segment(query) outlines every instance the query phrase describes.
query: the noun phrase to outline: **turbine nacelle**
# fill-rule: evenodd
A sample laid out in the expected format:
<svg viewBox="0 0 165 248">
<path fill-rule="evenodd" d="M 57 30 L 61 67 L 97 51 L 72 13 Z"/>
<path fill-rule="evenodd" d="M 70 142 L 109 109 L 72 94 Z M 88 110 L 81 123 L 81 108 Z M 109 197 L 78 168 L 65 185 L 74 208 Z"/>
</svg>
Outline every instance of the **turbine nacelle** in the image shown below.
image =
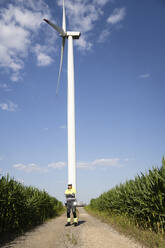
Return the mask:
<svg viewBox="0 0 165 248">
<path fill-rule="evenodd" d="M 79 39 L 79 38 L 81 34 L 80 32 L 72 31 L 67 31 L 66 34 L 67 37 L 72 36 L 74 40 L 75 39 Z"/>
</svg>

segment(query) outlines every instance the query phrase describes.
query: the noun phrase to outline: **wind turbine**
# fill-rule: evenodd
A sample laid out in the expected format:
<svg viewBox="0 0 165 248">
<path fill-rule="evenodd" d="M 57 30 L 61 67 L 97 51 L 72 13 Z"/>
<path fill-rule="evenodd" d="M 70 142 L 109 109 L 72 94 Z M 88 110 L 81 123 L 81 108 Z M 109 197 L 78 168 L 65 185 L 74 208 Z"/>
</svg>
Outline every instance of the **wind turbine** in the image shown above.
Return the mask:
<svg viewBox="0 0 165 248">
<path fill-rule="evenodd" d="M 67 103 L 67 117 L 68 139 L 68 183 L 72 183 L 73 186 L 76 190 L 76 155 L 75 134 L 75 94 L 74 73 L 74 63 L 73 44 L 73 40 L 75 39 L 79 39 L 80 35 L 80 32 L 70 31 L 66 31 L 66 18 L 64 0 L 63 1 L 63 13 L 62 24 L 62 28 L 58 26 L 50 21 L 46 19 L 43 20 L 46 22 L 59 33 L 62 39 L 61 52 L 60 66 L 59 70 L 57 86 L 56 92 L 57 94 L 59 86 L 61 71 L 62 69 L 64 50 L 66 38 L 68 41 L 68 62 L 67 67 L 68 65 L 67 72 L 68 82 Z"/>
</svg>

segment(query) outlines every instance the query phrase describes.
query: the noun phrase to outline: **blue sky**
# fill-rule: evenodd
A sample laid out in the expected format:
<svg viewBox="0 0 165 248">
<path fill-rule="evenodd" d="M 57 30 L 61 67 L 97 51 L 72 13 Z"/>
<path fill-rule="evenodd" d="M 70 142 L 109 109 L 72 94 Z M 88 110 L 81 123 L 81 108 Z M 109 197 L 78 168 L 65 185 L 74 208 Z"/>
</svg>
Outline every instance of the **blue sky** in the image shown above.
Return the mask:
<svg viewBox="0 0 165 248">
<path fill-rule="evenodd" d="M 71 30 L 81 31 L 82 35 L 80 40 L 76 42 L 74 51 L 75 59 L 76 109 L 77 180 L 78 198 L 86 202 L 118 184 L 132 178 L 138 173 L 146 171 L 154 165 L 160 166 L 162 157 L 165 153 L 165 134 L 164 130 L 165 117 L 164 113 L 165 105 L 165 72 L 164 68 L 165 60 L 165 35 L 164 31 L 165 21 L 165 2 L 161 0 L 146 0 L 142 1 L 132 0 L 95 0 L 91 1 L 83 0 L 66 0 L 67 27 Z M 37 0 L 6 0 L 0 2 L 0 27 L 1 31 L 0 42 L 0 171 L 2 175 L 8 173 L 25 184 L 36 186 L 47 191 L 59 199 L 64 200 L 64 192 L 67 182 L 67 64 L 67 46 L 65 52 L 63 68 L 58 97 L 55 94 L 58 74 L 60 55 L 60 38 L 42 19 L 47 18 L 61 25 L 62 10 L 61 9 L 61 1 Z"/>
</svg>

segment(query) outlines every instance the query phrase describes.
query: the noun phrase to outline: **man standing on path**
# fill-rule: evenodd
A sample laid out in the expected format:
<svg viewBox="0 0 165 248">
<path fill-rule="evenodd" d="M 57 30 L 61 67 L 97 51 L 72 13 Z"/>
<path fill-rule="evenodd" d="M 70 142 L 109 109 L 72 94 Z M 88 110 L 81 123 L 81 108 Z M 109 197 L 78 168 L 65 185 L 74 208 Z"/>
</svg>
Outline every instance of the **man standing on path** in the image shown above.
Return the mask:
<svg viewBox="0 0 165 248">
<path fill-rule="evenodd" d="M 74 225 L 77 226 L 78 224 L 78 220 L 76 214 L 76 197 L 75 199 L 76 190 L 73 188 L 71 183 L 68 184 L 68 188 L 65 192 L 66 199 L 67 211 L 67 222 L 66 226 L 70 226 L 71 219 L 70 217 L 71 209 L 73 214 L 74 220 Z"/>
</svg>

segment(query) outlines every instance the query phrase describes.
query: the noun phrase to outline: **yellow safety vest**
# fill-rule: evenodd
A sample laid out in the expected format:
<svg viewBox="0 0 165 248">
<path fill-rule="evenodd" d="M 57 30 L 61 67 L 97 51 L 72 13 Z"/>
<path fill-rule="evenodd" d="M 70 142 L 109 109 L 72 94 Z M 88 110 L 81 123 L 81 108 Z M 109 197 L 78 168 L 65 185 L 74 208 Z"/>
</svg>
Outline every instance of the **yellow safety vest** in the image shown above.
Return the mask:
<svg viewBox="0 0 165 248">
<path fill-rule="evenodd" d="M 76 191 L 74 187 L 71 188 L 73 189 L 68 189 L 65 191 L 65 195 L 76 194 Z"/>
</svg>

